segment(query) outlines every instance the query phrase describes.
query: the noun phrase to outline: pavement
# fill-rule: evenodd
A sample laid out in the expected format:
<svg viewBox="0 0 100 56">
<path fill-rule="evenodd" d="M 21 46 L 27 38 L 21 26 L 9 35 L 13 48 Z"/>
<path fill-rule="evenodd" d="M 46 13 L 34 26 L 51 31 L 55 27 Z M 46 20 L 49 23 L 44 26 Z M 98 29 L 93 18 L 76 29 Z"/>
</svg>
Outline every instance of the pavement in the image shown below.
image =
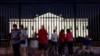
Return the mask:
<svg viewBox="0 0 100 56">
<path fill-rule="evenodd" d="M 78 55 L 72 55 L 75 56 L 100 56 L 100 55 L 80 55 L 76 54 Z M 14 56 L 10 54 L 8 55 L 0 55 L 1 56 Z M 56 55 L 54 56 L 58 56 L 60 55 Z M 49 56 L 51 56 L 50 54 Z M 66 56 L 68 56 L 67 54 Z M 29 55 L 28 54 L 28 56 L 29 56 Z M 53 55 L 52 54 L 52 56 L 53 56 Z"/>
<path fill-rule="evenodd" d="M 75 53 L 76 50 L 77 50 L 78 47 L 76 47 L 74 48 L 74 56 L 100 56 L 100 47 L 93 47 L 93 52 L 94 52 L 94 54 L 79 54 L 78 52 L 77 53 Z M 0 48 L 0 56 L 13 56 L 13 51 L 11 51 L 11 48 L 9 47 L 8 48 Z M 53 55 L 49 52 L 49 56 L 59 56 L 59 55 Z M 30 55 L 30 53 L 29 53 L 30 49 L 28 49 L 28 56 L 32 56 L 32 55 Z M 67 51 L 65 51 L 66 52 L 66 54 L 68 54 L 68 52 Z M 68 55 L 65 55 L 68 56 Z M 66 49 L 67 50 L 67 49 Z"/>
</svg>

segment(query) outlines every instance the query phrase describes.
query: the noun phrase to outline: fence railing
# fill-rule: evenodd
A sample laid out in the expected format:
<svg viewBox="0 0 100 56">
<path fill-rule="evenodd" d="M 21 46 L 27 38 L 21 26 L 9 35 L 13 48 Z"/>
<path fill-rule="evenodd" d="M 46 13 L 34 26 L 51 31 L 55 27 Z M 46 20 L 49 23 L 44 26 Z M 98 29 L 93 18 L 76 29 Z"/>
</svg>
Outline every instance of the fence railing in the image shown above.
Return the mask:
<svg viewBox="0 0 100 56">
<path fill-rule="evenodd" d="M 17 24 L 19 26 L 21 24 L 23 24 L 25 28 L 27 28 L 28 33 L 28 37 L 32 37 L 33 32 L 38 32 L 39 29 L 41 25 L 45 25 L 45 27 L 50 35 L 51 37 L 51 35 L 53 31 L 53 29 L 57 29 L 57 34 L 59 34 L 59 31 L 62 29 L 66 29 L 70 28 L 73 34 L 75 39 L 78 39 L 78 37 L 86 37 L 84 36 L 89 35 L 93 40 L 93 45 L 96 46 L 96 45 L 99 46 L 100 34 L 99 35 L 100 31 L 99 21 L 100 13 L 100 3 L 98 2 L 0 2 L 0 37 L 1 41 L 0 44 L 2 46 L 6 46 L 6 44 L 9 45 L 9 41 L 4 39 L 8 39 L 7 35 L 11 32 L 12 26 L 13 24 Z M 78 45 L 78 42 L 76 42 L 76 45 Z M 50 37 L 48 38 L 50 39 Z M 80 46 L 80 43 L 79 44 Z"/>
</svg>

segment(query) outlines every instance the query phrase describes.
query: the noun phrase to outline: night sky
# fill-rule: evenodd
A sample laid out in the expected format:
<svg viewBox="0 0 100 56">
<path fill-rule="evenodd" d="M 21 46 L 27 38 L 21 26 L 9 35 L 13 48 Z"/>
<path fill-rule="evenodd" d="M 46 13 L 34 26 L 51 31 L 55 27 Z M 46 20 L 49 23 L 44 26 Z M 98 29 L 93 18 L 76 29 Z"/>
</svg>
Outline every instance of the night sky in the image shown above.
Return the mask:
<svg viewBox="0 0 100 56">
<path fill-rule="evenodd" d="M 21 13 L 21 18 L 33 18 L 37 16 L 35 15 L 41 15 L 45 13 L 49 12 L 53 13 L 57 15 L 62 15 L 62 17 L 67 18 L 73 18 L 76 14 L 76 17 L 81 18 L 90 18 L 90 19 L 98 15 L 99 13 L 100 15 L 100 10 L 99 12 L 100 8 L 100 4 L 89 4 L 91 3 L 87 4 L 88 3 L 84 4 L 76 4 L 76 8 L 73 6 L 75 5 L 71 3 L 65 4 L 62 3 L 65 2 L 74 2 L 74 0 L 56 0 L 58 1 L 54 0 L 41 0 L 43 1 L 39 0 L 21 0 L 21 2 L 38 2 L 42 3 L 46 2 L 46 4 L 22 4 L 21 6 L 21 10 L 20 15 Z M 19 5 L 18 4 L 0 4 L 0 15 L 8 18 L 18 18 L 19 14 Z M 16 2 L 20 2 L 17 0 L 12 1 L 14 0 L 0 0 L 1 3 L 5 2 L 4 3 L 8 2 L 9 3 L 9 2 L 13 3 Z M 82 0 L 76 0 L 76 2 L 82 2 Z M 74 8 L 75 8 L 76 12 L 74 15 Z M 95 2 L 97 1 L 91 0 L 91 2 Z M 51 4 L 50 3 L 49 5 L 50 2 L 55 2 Z M 58 2 L 60 3 L 55 3 Z M 88 0 L 87 2 L 89 2 Z"/>
</svg>

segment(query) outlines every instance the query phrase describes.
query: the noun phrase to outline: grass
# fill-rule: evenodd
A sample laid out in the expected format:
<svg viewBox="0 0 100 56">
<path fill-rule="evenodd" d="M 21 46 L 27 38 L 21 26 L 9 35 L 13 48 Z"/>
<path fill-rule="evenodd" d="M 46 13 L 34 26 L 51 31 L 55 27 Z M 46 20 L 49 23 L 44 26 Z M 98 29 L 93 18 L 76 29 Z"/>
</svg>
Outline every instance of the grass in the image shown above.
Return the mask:
<svg viewBox="0 0 100 56">
<path fill-rule="evenodd" d="M 10 41 L 8 40 L 4 41 L 0 41 L 0 47 L 10 47 Z M 100 41 L 92 41 L 92 46 L 96 47 L 100 46 Z M 76 41 L 75 46 L 81 46 L 83 44 L 79 42 L 77 42 Z"/>
<path fill-rule="evenodd" d="M 10 41 L 6 40 L 7 41 L 0 41 L 0 47 L 10 47 Z"/>
</svg>

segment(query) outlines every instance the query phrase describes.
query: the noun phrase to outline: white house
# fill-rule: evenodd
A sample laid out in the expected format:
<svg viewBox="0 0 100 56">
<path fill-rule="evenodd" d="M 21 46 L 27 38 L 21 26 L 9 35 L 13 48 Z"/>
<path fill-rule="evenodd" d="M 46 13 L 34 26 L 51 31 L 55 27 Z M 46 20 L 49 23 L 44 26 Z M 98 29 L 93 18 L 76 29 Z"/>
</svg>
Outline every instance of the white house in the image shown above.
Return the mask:
<svg viewBox="0 0 100 56">
<path fill-rule="evenodd" d="M 33 32 L 36 32 L 34 31 L 38 32 L 39 28 L 40 30 L 41 24 L 42 26 L 43 24 L 49 33 L 51 37 L 51 33 L 52 34 L 54 29 L 57 29 L 57 34 L 59 34 L 59 31 L 62 29 L 66 29 L 70 28 L 74 35 L 75 33 L 75 28 L 76 26 L 76 37 L 80 36 L 85 37 L 83 36 L 88 35 L 88 30 L 86 28 L 88 25 L 88 18 L 76 18 L 76 25 L 75 25 L 74 18 L 64 18 L 60 16 L 56 15 L 52 13 L 48 12 L 49 13 L 46 13 L 42 15 L 38 16 L 37 14 L 35 18 L 22 18 L 21 20 L 21 24 L 23 24 L 26 28 L 27 26 L 28 32 L 29 37 L 32 37 Z M 19 19 L 17 18 L 11 18 L 9 23 L 10 29 L 9 29 L 11 33 L 12 26 L 13 24 L 17 24 L 19 27 Z"/>
</svg>

